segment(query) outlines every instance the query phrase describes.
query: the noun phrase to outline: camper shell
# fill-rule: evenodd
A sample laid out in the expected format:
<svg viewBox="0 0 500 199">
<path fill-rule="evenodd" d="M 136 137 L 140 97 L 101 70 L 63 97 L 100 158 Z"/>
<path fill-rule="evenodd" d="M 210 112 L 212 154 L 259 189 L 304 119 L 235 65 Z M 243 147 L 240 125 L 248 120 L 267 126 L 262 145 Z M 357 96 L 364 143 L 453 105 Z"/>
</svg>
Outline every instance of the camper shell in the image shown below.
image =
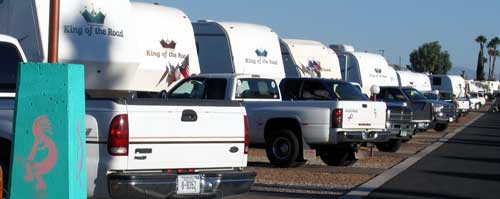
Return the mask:
<svg viewBox="0 0 500 199">
<path fill-rule="evenodd" d="M 204 20 L 192 23 L 194 30 L 197 48 L 201 65 L 201 73 L 223 73 L 246 74 L 256 74 L 273 77 L 277 79 L 284 78 L 285 75 L 278 36 L 271 28 L 261 25 L 247 23 L 231 22 L 218 22 Z"/>
<path fill-rule="evenodd" d="M 460 76 L 450 75 L 430 75 L 429 77 L 431 81 L 432 86 L 432 90 L 434 90 L 445 91 L 450 92 L 455 95 L 459 98 L 464 98 L 466 95 L 466 83 L 465 79 Z"/>
<path fill-rule="evenodd" d="M 280 39 L 280 43 L 283 61 L 284 62 L 285 72 L 287 77 L 313 77 L 331 79 L 342 79 L 339 62 L 337 55 L 334 51 L 321 43 L 317 41 L 310 40 L 290 39 Z"/>
<path fill-rule="evenodd" d="M 389 66 L 386 60 L 383 56 L 376 54 L 363 52 L 359 52 L 337 51 L 337 56 L 338 54 L 340 64 L 340 68 L 342 72 L 342 76 L 346 81 L 360 83 L 363 93 L 371 96 L 370 87 L 374 85 L 381 86 L 399 86 L 398 78 L 396 72 L 393 68 Z"/>
<path fill-rule="evenodd" d="M 159 92 L 168 88 L 175 80 L 193 73 L 199 73 L 199 67 L 193 31 L 190 20 L 182 11 L 158 5 L 139 3 L 132 3 L 128 0 L 104 1 L 79 1 L 61 0 L 60 24 L 59 39 L 59 63 L 85 64 L 85 78 L 87 93 L 103 93 L 109 95 L 116 95 L 125 94 L 129 91 L 138 91 Z M 0 5 L 0 34 L 10 35 L 18 40 L 29 62 L 46 62 L 48 50 L 49 18 L 49 1 L 41 0 L 26 1 L 12 0 L 4 0 Z M 156 20 L 160 18 L 169 20 Z"/>
<path fill-rule="evenodd" d="M 432 91 L 432 88 L 429 76 L 425 74 L 409 71 L 405 71 L 399 70 L 395 72 L 397 72 L 399 84 L 402 87 L 412 87 L 422 92 L 428 92 Z"/>
</svg>

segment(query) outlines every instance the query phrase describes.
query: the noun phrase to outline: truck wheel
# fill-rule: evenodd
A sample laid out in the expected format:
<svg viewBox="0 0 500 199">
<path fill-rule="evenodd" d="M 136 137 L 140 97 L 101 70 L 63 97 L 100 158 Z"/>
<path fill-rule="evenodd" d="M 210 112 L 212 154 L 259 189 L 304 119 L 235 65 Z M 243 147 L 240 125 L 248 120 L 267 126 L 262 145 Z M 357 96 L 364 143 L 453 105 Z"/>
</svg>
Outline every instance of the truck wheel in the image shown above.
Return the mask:
<svg viewBox="0 0 500 199">
<path fill-rule="evenodd" d="M 5 172 L 4 174 L 5 168 L 6 168 L 1 160 L 0 161 L 0 185 L 1 189 L 0 194 L 0 199 L 3 199 L 4 194 L 8 192 L 7 185 L 7 178 L 6 178 L 8 174 Z"/>
<path fill-rule="evenodd" d="M 434 127 L 434 131 L 435 130 L 439 132 L 445 131 L 448 127 L 448 123 L 442 124 L 444 123 L 439 123 Z"/>
<path fill-rule="evenodd" d="M 267 141 L 266 148 L 266 153 L 269 160 L 273 165 L 284 168 L 293 167 L 299 166 L 302 163 L 297 161 L 299 156 L 300 148 L 299 142 L 295 134 L 291 131 L 287 129 L 283 129 L 271 136 L 271 138 Z"/>
<path fill-rule="evenodd" d="M 386 152 L 397 152 L 400 148 L 402 144 L 402 140 L 400 139 L 392 139 L 386 142 L 380 143 L 376 143 L 376 146 L 379 151 Z"/>
<path fill-rule="evenodd" d="M 350 166 L 354 164 L 357 161 L 353 150 L 345 149 L 332 149 L 332 150 L 321 152 L 320 157 L 322 161 L 326 164 L 330 166 Z"/>
</svg>

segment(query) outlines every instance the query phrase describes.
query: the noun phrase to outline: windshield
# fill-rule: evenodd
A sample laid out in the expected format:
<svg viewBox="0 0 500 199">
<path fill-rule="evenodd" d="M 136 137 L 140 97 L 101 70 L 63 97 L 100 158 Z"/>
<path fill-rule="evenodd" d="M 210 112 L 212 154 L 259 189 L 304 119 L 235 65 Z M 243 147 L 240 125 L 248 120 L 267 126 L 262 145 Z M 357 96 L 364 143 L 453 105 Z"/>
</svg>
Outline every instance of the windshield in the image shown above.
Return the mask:
<svg viewBox="0 0 500 199">
<path fill-rule="evenodd" d="M 453 93 L 442 92 L 440 94 L 439 92 L 440 99 L 443 100 L 451 100 L 453 95 L 451 94 Z"/>
<path fill-rule="evenodd" d="M 476 93 L 471 93 L 468 95 L 472 98 L 477 98 L 478 96 L 478 94 Z"/>
<path fill-rule="evenodd" d="M 412 101 L 425 100 L 427 99 L 422 93 L 415 89 L 411 88 L 404 88 L 403 90 L 409 99 L 410 98 Z"/>
<path fill-rule="evenodd" d="M 368 100 L 368 98 L 362 93 L 360 89 L 353 85 L 349 83 L 343 82 L 333 82 L 333 81 L 329 83 L 330 88 L 332 88 L 333 93 L 334 93 L 338 100 Z"/>
<path fill-rule="evenodd" d="M 438 100 L 438 96 L 436 94 L 432 93 L 424 93 L 424 95 L 427 99 Z"/>
<path fill-rule="evenodd" d="M 236 98 L 243 99 L 279 99 L 279 91 L 277 86 L 274 80 L 268 79 L 252 79 L 239 79 L 237 83 Z"/>
</svg>

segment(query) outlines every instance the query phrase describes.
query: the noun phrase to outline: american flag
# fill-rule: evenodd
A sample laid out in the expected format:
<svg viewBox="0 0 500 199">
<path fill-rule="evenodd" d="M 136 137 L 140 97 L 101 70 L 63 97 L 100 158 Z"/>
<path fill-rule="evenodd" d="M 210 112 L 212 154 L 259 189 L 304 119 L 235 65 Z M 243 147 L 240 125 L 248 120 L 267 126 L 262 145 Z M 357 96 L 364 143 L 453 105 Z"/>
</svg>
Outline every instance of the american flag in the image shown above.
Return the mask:
<svg viewBox="0 0 500 199">
<path fill-rule="evenodd" d="M 315 70 L 315 71 L 319 71 L 317 72 L 321 71 L 322 68 L 321 67 L 320 63 L 316 61 L 312 60 L 310 62 L 309 60 L 308 66 Z"/>
</svg>

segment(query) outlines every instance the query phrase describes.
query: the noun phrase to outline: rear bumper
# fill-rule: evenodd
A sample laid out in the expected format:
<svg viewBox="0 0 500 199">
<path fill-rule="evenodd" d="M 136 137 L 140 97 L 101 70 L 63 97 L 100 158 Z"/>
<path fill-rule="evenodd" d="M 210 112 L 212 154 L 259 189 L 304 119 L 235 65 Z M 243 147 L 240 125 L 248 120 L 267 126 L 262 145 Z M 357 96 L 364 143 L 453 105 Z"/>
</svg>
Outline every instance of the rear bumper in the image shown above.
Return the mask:
<svg viewBox="0 0 500 199">
<path fill-rule="evenodd" d="M 389 140 L 391 136 L 391 132 L 387 131 L 375 132 L 368 132 L 360 131 L 356 132 L 348 131 L 350 132 L 345 132 L 339 131 L 341 132 L 337 132 L 337 137 L 338 143 L 346 143 L 353 142 L 357 143 L 362 142 L 385 142 Z"/>
<path fill-rule="evenodd" d="M 391 132 L 391 139 L 398 139 L 405 138 L 409 138 L 413 135 L 416 128 L 417 124 L 408 122 L 409 123 L 390 123 L 389 126 L 388 131 Z"/>
<path fill-rule="evenodd" d="M 114 198 L 157 198 L 180 197 L 194 197 L 198 198 L 203 197 L 224 196 L 240 194 L 248 192 L 255 181 L 256 173 L 243 171 L 232 171 L 224 172 L 221 171 L 217 172 L 212 172 L 196 173 L 201 175 L 201 193 L 197 194 L 191 194 L 187 195 L 181 194 L 177 194 L 177 178 L 178 174 L 156 173 L 135 173 L 131 174 L 127 173 L 116 173 L 108 174 L 108 184 L 110 196 Z"/>
</svg>

